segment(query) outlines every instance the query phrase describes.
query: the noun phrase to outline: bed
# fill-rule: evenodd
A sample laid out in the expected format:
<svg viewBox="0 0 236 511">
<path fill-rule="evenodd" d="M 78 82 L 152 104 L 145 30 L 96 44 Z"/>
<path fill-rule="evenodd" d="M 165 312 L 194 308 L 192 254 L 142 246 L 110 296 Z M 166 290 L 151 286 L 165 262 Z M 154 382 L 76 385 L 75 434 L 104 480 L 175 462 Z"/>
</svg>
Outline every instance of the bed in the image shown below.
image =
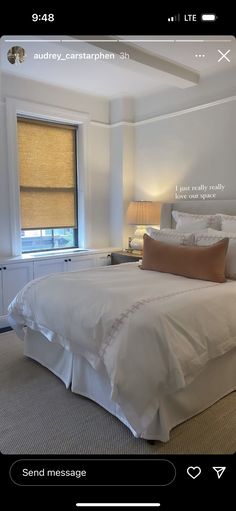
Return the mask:
<svg viewBox="0 0 236 511">
<path fill-rule="evenodd" d="M 236 388 L 236 281 L 229 280 L 224 284 L 185 278 L 180 276 L 140 270 L 137 262 L 48 276 L 30 282 L 15 298 L 9 308 L 9 321 L 24 342 L 24 353 L 46 367 L 59 377 L 71 391 L 92 399 L 118 418 L 138 437 L 166 442 L 173 427 L 204 410 Z M 172 209 L 196 213 L 223 213 L 236 214 L 236 201 L 195 201 L 190 203 L 165 204 L 162 209 L 161 227 L 172 227 L 171 214 Z"/>
</svg>

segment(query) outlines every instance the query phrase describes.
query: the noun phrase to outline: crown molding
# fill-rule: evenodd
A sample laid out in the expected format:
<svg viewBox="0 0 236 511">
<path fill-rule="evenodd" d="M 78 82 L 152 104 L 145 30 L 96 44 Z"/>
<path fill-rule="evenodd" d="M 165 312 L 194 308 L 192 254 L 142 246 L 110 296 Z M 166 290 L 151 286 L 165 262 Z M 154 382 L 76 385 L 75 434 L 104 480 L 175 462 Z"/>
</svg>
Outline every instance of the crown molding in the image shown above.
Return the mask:
<svg viewBox="0 0 236 511">
<path fill-rule="evenodd" d="M 106 123 L 102 123 L 98 121 L 90 121 L 89 125 L 108 128 L 112 128 L 130 126 L 134 126 L 133 127 L 145 125 L 151 123 L 157 122 L 163 120 L 172 118 L 206 109 L 218 106 L 226 103 L 231 102 L 236 100 L 236 96 L 232 96 L 224 98 L 211 102 L 202 104 L 192 107 L 180 110 L 175 111 L 167 114 L 160 115 L 137 121 L 132 122 L 128 121 L 122 121 L 115 123 L 110 124 Z"/>
<path fill-rule="evenodd" d="M 166 114 L 161 115 L 139 121 L 136 121 L 134 124 L 137 126 L 147 124 L 151 122 L 155 122 L 187 114 L 210 108 L 217 106 L 236 100 L 236 96 L 230 96 L 232 97 L 222 98 L 222 99 L 207 103 L 184 109 Z"/>
</svg>

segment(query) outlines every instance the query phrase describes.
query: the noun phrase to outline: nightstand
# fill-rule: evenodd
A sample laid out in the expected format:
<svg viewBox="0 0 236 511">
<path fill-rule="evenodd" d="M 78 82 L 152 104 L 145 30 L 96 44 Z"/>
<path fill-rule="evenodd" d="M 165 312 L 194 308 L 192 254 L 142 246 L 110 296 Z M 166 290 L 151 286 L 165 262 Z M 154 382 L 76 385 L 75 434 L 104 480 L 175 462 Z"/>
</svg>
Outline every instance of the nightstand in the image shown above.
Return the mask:
<svg viewBox="0 0 236 511">
<path fill-rule="evenodd" d="M 116 252 L 112 252 L 111 255 L 111 265 L 114 265 L 123 263 L 139 261 L 141 258 L 142 260 L 142 254 L 133 254 L 132 252 L 122 251 L 118 251 Z"/>
</svg>

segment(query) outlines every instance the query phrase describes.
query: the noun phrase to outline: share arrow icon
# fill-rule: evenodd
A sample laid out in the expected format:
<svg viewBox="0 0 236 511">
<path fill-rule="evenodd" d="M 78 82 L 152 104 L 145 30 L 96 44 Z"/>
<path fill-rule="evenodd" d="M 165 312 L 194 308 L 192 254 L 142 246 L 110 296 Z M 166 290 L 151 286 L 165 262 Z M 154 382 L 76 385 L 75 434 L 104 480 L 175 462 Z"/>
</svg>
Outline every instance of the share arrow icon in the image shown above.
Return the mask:
<svg viewBox="0 0 236 511">
<path fill-rule="evenodd" d="M 226 469 L 226 467 L 212 467 L 215 471 L 217 474 L 217 478 L 220 479 Z"/>
</svg>

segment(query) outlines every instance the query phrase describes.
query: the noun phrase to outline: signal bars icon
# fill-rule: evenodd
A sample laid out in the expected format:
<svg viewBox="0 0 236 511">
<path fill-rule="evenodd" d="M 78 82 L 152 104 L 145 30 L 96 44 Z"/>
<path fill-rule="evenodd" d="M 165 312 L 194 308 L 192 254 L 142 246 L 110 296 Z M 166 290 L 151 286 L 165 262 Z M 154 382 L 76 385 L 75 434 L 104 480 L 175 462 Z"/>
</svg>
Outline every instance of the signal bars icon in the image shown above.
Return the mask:
<svg viewBox="0 0 236 511">
<path fill-rule="evenodd" d="M 180 14 L 178 14 L 173 16 L 172 16 L 168 18 L 168 22 L 174 22 L 178 21 L 176 22 L 180 21 Z"/>
</svg>

